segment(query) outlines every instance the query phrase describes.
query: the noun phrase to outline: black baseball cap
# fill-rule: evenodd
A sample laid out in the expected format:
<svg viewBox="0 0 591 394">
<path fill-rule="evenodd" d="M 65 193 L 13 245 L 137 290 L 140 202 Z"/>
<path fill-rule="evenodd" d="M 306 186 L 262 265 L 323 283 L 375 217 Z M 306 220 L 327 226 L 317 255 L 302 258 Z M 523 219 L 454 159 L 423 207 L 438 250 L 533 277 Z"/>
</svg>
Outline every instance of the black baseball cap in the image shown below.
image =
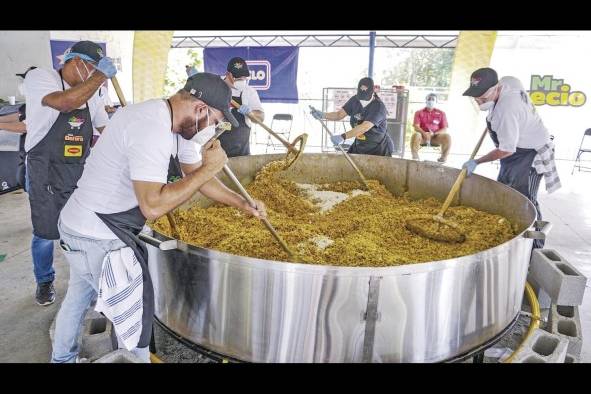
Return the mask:
<svg viewBox="0 0 591 394">
<path fill-rule="evenodd" d="M 360 80 L 358 84 L 357 91 L 357 98 L 360 100 L 370 100 L 373 94 L 374 90 L 374 82 L 372 78 L 366 77 Z"/>
<path fill-rule="evenodd" d="M 245 77 L 250 77 L 250 72 L 248 66 L 246 62 L 243 58 L 239 57 L 233 57 L 228 63 L 227 67 L 227 71 L 231 73 L 234 78 Z"/>
<path fill-rule="evenodd" d="M 199 72 L 188 78 L 186 83 L 183 89 L 204 102 L 208 105 L 222 112 L 226 120 L 231 123 L 233 127 L 238 127 L 239 123 L 229 110 L 232 94 L 230 87 L 217 75 L 211 73 Z"/>
<path fill-rule="evenodd" d="M 99 62 L 104 56 L 103 50 L 99 45 L 94 42 L 90 41 L 79 41 L 66 51 L 64 61 L 68 60 L 72 57 L 67 55 L 72 54 L 84 55 L 80 57 L 84 60 L 94 62 Z"/>
<path fill-rule="evenodd" d="M 464 96 L 477 97 L 482 96 L 485 92 L 498 83 L 498 77 L 497 73 L 494 69 L 486 67 L 488 68 L 481 68 L 473 72 L 470 79 L 470 86 L 463 94 Z"/>
<path fill-rule="evenodd" d="M 17 73 L 16 76 L 18 76 L 24 79 L 25 78 L 27 73 L 32 70 L 37 68 L 36 66 L 32 66 L 30 67 L 23 73 Z"/>
</svg>

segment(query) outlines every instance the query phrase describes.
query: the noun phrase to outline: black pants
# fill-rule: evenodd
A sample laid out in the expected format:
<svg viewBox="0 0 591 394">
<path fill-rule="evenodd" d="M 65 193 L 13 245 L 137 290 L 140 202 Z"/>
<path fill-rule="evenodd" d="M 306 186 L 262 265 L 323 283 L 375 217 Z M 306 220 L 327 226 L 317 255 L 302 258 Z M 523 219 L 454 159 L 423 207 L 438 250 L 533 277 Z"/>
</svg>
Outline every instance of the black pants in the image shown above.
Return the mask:
<svg viewBox="0 0 591 394">
<path fill-rule="evenodd" d="M 537 200 L 537 196 L 540 185 L 541 180 L 543 176 L 542 174 L 537 174 L 536 170 L 532 167 L 529 174 L 529 188 L 527 197 L 534 205 L 536 209 L 536 214 L 537 220 L 542 220 L 542 215 L 539 204 Z M 534 248 L 543 248 L 544 246 L 545 240 L 541 240 L 535 239 L 533 245 Z"/>
</svg>

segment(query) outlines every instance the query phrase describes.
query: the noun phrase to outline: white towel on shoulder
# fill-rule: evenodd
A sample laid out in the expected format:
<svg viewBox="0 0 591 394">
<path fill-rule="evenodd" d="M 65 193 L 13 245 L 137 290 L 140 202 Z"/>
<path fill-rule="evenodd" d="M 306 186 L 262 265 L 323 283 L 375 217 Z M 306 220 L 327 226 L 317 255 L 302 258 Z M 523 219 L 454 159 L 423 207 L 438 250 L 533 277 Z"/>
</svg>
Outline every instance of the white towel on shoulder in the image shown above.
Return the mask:
<svg viewBox="0 0 591 394">
<path fill-rule="evenodd" d="M 561 182 L 556 168 L 554 152 L 554 143 L 551 141 L 538 149 L 532 165 L 538 174 L 544 174 L 546 192 L 551 193 L 561 188 Z"/>
<path fill-rule="evenodd" d="M 131 350 L 137 346 L 142 330 L 143 298 L 143 284 L 142 269 L 132 249 L 127 247 L 110 252 L 105 256 L 99 281 L 99 291 L 95 310 L 104 314 L 113 324 L 116 334 L 124 344 L 127 350 Z"/>
</svg>

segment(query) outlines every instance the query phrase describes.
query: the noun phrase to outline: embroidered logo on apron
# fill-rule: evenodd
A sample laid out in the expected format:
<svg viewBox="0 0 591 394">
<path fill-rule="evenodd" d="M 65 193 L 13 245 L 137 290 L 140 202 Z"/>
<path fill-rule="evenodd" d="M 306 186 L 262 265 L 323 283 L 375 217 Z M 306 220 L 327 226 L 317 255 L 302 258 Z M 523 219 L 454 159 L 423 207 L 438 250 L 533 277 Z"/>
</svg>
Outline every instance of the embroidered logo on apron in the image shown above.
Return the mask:
<svg viewBox="0 0 591 394">
<path fill-rule="evenodd" d="M 79 118 L 75 116 L 73 116 L 68 119 L 68 123 L 71 127 L 72 128 L 77 128 L 79 129 L 81 125 L 85 122 L 85 119 L 83 118 Z"/>
<path fill-rule="evenodd" d="M 84 138 L 82 135 L 66 134 L 64 137 L 64 157 L 82 157 L 83 153 L 83 146 Z"/>
<path fill-rule="evenodd" d="M 83 150 L 82 145 L 65 145 L 64 148 L 64 156 L 67 157 L 82 157 L 82 154 Z"/>
</svg>

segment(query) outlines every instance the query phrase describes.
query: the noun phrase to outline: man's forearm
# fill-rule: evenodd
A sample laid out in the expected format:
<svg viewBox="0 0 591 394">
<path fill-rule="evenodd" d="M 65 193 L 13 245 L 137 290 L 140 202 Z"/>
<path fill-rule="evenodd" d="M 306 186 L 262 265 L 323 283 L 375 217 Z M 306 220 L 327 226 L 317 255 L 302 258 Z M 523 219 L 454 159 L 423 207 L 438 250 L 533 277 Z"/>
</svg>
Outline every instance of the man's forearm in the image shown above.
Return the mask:
<svg viewBox="0 0 591 394">
<path fill-rule="evenodd" d="M 214 177 L 203 185 L 199 190 L 203 195 L 212 200 L 223 204 L 237 208 L 241 208 L 245 200 L 237 193 L 236 193 L 227 187 L 218 179 Z"/>
<path fill-rule="evenodd" d="M 338 111 L 336 112 L 327 112 L 323 115 L 326 115 L 324 116 L 326 120 L 337 121 L 342 119 Z"/>
<path fill-rule="evenodd" d="M 421 128 L 420 125 L 413 125 L 415 131 L 420 133 L 423 134 L 427 132 Z"/>
<path fill-rule="evenodd" d="M 206 183 L 215 175 L 208 170 L 202 167 L 179 180 L 175 182 L 164 185 L 154 200 L 148 202 L 152 216 L 159 217 L 171 211 L 188 200 Z"/>
<path fill-rule="evenodd" d="M 90 99 L 103 83 L 106 79 L 105 75 L 101 72 L 97 71 L 86 81 L 64 91 L 56 91 L 46 96 L 42 99 L 42 103 L 44 106 L 48 106 L 62 112 L 69 112 L 78 108 Z"/>
<path fill-rule="evenodd" d="M 6 123 L 0 123 L 0 130 L 3 130 L 18 133 L 26 133 L 26 127 L 25 123 L 21 122 L 8 122 Z"/>
<path fill-rule="evenodd" d="M 497 149 L 495 149 L 478 159 L 475 161 L 479 164 L 489 162 L 507 157 L 513 154 L 512 152 L 507 152 Z"/>
</svg>

